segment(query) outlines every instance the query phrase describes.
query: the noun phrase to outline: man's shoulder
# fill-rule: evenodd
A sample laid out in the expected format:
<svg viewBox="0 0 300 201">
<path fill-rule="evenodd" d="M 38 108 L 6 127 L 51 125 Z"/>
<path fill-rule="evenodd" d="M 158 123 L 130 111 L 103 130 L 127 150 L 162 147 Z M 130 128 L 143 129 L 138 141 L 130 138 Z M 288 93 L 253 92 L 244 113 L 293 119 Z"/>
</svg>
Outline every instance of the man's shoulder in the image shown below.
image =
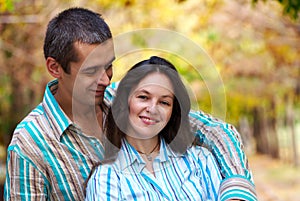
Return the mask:
<svg viewBox="0 0 300 201">
<path fill-rule="evenodd" d="M 106 88 L 104 95 L 104 101 L 106 104 L 106 105 L 110 106 L 113 100 L 116 95 L 117 88 L 119 83 L 118 82 L 114 82 L 112 83 L 107 87 Z"/>
<path fill-rule="evenodd" d="M 235 129 L 233 125 L 223 120 L 208 113 L 206 113 L 200 110 L 198 111 L 193 111 L 191 110 L 189 114 L 190 120 L 192 124 L 197 124 L 199 127 L 199 123 L 202 126 L 212 127 L 216 127 L 220 126 L 225 128 L 228 129 Z"/>
<path fill-rule="evenodd" d="M 50 145 L 51 139 L 49 137 L 52 132 L 45 110 L 40 103 L 36 108 L 31 111 L 17 126 L 13 133 L 11 141 L 7 149 L 8 155 L 15 157 L 19 157 L 34 165 L 34 166 L 40 170 L 44 168 L 45 163 L 48 159 L 44 153 L 49 153 L 46 151 L 52 150 Z"/>
<path fill-rule="evenodd" d="M 41 103 L 35 107 L 32 111 L 27 114 L 17 126 L 14 133 L 18 131 L 18 130 L 28 126 L 29 124 L 34 123 L 40 121 L 40 119 L 44 117 L 45 113 L 44 109 L 42 105 L 42 103 Z"/>
<path fill-rule="evenodd" d="M 32 110 L 28 115 L 24 117 L 22 121 L 17 125 L 13 133 L 12 139 L 10 145 L 11 146 L 19 143 L 22 138 L 26 138 L 30 136 L 32 132 L 28 132 L 34 128 L 38 128 L 40 124 L 46 119 L 44 109 L 41 103 L 37 106 L 37 107 Z"/>
</svg>

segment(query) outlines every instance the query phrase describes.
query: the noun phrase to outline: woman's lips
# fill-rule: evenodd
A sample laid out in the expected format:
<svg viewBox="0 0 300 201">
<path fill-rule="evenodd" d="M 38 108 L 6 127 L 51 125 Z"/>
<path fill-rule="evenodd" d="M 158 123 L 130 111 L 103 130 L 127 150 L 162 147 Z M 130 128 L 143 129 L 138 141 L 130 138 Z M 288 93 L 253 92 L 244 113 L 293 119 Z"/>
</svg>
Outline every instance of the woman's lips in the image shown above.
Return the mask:
<svg viewBox="0 0 300 201">
<path fill-rule="evenodd" d="M 144 116 L 140 116 L 140 118 L 142 121 L 144 123 L 148 125 L 153 125 L 157 123 L 158 121 L 154 119 Z"/>
</svg>

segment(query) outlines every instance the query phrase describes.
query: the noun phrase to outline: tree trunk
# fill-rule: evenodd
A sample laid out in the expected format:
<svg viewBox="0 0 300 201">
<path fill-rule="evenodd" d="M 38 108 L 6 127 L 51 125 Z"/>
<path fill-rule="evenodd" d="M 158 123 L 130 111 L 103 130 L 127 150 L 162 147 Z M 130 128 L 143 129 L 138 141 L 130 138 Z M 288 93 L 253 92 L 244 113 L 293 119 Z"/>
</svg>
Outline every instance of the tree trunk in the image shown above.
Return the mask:
<svg viewBox="0 0 300 201">
<path fill-rule="evenodd" d="M 256 143 L 256 149 L 257 153 L 266 154 L 268 154 L 269 146 L 266 131 L 266 127 L 264 119 L 263 109 L 258 107 L 255 107 L 253 111 L 253 115 L 254 119 L 253 124 L 253 135 L 255 139 Z"/>
<path fill-rule="evenodd" d="M 279 158 L 279 142 L 277 132 L 277 121 L 276 108 L 276 104 L 274 99 L 272 99 L 271 105 L 270 112 L 269 116 L 267 120 L 268 129 L 269 133 L 268 131 L 269 150 L 269 154 L 274 158 Z"/>
<path fill-rule="evenodd" d="M 253 132 L 250 126 L 250 124 L 248 118 L 245 116 L 244 116 L 239 119 L 239 131 L 240 131 L 244 146 L 245 146 L 245 151 L 248 153 L 253 153 L 254 149 L 253 136 Z"/>
<path fill-rule="evenodd" d="M 286 116 L 287 127 L 290 128 L 291 133 L 292 153 L 292 159 L 294 166 L 299 167 L 299 157 L 298 153 L 297 138 L 295 128 L 295 120 L 293 104 L 291 100 L 289 99 L 287 102 L 287 118 Z"/>
</svg>

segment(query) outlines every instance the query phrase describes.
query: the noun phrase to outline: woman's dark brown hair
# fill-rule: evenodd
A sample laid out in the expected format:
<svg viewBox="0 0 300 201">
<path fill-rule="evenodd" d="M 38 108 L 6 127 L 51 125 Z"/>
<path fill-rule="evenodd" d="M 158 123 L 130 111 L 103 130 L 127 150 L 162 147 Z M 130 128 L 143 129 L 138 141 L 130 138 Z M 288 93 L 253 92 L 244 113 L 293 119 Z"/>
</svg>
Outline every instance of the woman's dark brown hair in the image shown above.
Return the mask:
<svg viewBox="0 0 300 201">
<path fill-rule="evenodd" d="M 162 58 L 153 55 L 150 59 L 139 62 L 130 69 L 119 84 L 116 96 L 110 109 L 107 116 L 104 131 L 106 138 L 104 143 L 105 149 L 105 154 L 104 161 L 114 161 L 121 146 L 122 139 L 126 134 L 127 127 L 129 123 L 128 121 L 129 113 L 128 98 L 133 88 L 137 86 L 141 80 L 152 73 L 157 72 L 166 75 L 172 83 L 174 91 L 174 101 L 172 110 L 172 114 L 169 121 L 159 134 L 160 138 L 163 138 L 170 146 L 172 150 L 178 153 L 184 153 L 195 137 L 190 131 L 188 114 L 190 110 L 190 100 L 186 89 L 175 67 L 168 61 Z"/>
</svg>

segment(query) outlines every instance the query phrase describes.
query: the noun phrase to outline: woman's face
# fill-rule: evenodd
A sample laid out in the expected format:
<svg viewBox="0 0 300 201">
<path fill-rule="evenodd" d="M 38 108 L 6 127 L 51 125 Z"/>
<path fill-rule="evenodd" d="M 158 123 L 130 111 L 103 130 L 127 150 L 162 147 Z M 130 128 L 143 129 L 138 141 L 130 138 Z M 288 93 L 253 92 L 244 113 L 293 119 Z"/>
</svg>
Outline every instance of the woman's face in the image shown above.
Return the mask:
<svg viewBox="0 0 300 201">
<path fill-rule="evenodd" d="M 148 75 L 140 81 L 140 82 L 131 92 L 129 96 L 128 102 L 129 108 L 129 128 L 127 131 L 127 135 L 135 138 L 142 139 L 148 139 L 152 138 L 158 134 L 166 125 L 170 119 L 172 112 L 174 95 L 173 94 L 173 87 L 171 82 L 167 76 L 163 74 L 155 72 Z"/>
</svg>

